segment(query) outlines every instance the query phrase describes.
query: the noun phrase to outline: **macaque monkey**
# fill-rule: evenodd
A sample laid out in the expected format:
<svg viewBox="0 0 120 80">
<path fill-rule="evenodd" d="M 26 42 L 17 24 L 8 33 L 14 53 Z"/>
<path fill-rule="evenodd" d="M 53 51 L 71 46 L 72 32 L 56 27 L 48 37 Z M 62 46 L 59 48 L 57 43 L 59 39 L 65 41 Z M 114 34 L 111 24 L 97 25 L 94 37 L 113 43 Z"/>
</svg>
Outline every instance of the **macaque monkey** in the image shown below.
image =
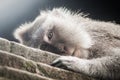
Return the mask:
<svg viewBox="0 0 120 80">
<path fill-rule="evenodd" d="M 93 20 L 87 17 L 80 13 L 75 13 L 71 11 L 64 8 L 54 8 L 53 10 L 43 11 L 41 11 L 39 16 L 32 22 L 26 23 L 17 28 L 14 33 L 15 38 L 20 41 L 20 43 L 36 48 L 42 49 L 43 50 L 52 52 L 57 54 L 62 55 L 62 56 L 54 61 L 53 61 L 52 65 L 57 67 L 61 67 L 63 66 L 73 71 L 87 75 L 101 80 L 103 79 L 112 80 L 120 80 L 120 25 L 113 23 L 109 22 L 99 21 Z"/>
</svg>

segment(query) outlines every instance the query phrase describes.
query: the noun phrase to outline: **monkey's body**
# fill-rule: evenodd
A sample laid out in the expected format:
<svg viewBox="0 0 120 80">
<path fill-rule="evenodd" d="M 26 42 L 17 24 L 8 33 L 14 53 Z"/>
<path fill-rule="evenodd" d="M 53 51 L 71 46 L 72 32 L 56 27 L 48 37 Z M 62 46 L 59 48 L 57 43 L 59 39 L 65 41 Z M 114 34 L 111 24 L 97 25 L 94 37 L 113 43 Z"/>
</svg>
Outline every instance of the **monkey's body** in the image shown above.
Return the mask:
<svg viewBox="0 0 120 80">
<path fill-rule="evenodd" d="M 114 48 L 118 48 L 116 49 L 120 48 L 120 26 L 118 25 L 112 24 L 114 23 L 107 22 L 91 21 L 86 23 L 84 24 L 86 25 L 84 25 L 87 32 L 89 33 L 92 38 L 92 40 L 94 43 L 90 49 L 89 47 L 89 52 L 91 52 L 91 54 L 89 53 L 90 54 L 89 58 L 101 57 L 102 56 L 114 55 L 112 51 L 113 51 Z"/>
<path fill-rule="evenodd" d="M 69 56 L 63 56 L 57 59 L 53 62 L 53 65 L 58 67 L 62 65 L 74 71 L 82 73 L 92 77 L 95 77 L 101 79 L 115 80 L 119 80 L 120 78 L 120 25 L 114 24 L 115 23 L 96 21 L 92 20 L 85 17 L 83 17 L 79 14 L 72 13 L 72 12 L 65 9 L 64 9 L 58 8 L 60 9 L 55 9 L 51 11 L 41 12 L 41 15 L 36 18 L 36 20 L 28 24 L 23 25 L 22 28 L 18 28 L 15 32 L 14 34 L 16 38 L 17 39 L 22 43 L 26 45 L 34 47 L 39 47 L 40 45 L 40 49 L 43 49 L 43 44 L 47 42 L 47 46 L 44 50 L 57 53 L 61 55 L 61 53 L 64 55 L 71 55 Z M 76 56 L 77 57 L 72 57 L 72 56 Z"/>
</svg>

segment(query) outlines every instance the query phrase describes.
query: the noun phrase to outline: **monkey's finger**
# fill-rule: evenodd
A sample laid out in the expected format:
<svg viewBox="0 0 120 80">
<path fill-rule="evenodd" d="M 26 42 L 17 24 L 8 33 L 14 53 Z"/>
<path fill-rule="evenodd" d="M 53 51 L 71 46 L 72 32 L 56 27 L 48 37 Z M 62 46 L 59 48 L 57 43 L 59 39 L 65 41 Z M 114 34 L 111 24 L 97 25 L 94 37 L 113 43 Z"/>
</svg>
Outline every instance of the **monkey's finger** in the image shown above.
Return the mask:
<svg viewBox="0 0 120 80">
<path fill-rule="evenodd" d="M 56 66 L 56 67 L 60 65 L 61 63 L 61 61 L 57 60 L 56 60 L 52 62 L 51 66 Z"/>
<path fill-rule="evenodd" d="M 56 63 L 52 63 L 51 66 L 58 67 L 58 68 L 67 69 L 67 66 L 61 63 L 63 62 L 59 61 Z"/>
<path fill-rule="evenodd" d="M 54 61 L 53 62 L 51 65 L 51 66 L 60 67 L 65 66 L 62 62 L 62 61 L 58 59 Z"/>
</svg>

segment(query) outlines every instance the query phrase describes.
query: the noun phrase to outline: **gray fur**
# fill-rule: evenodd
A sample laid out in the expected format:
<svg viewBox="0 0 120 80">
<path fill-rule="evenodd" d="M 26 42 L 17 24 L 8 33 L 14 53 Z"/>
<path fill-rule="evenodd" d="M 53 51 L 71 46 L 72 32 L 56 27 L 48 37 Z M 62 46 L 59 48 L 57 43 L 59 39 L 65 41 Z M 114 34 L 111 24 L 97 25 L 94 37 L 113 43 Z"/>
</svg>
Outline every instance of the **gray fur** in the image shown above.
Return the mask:
<svg viewBox="0 0 120 80">
<path fill-rule="evenodd" d="M 60 67 L 59 66 L 63 65 L 72 70 L 78 72 L 85 74 L 89 76 L 101 79 L 115 80 L 119 80 L 120 78 L 120 25 L 118 25 L 114 23 L 109 22 L 97 21 L 90 19 L 79 14 L 74 13 L 66 9 L 60 8 L 56 8 L 58 9 L 54 9 L 51 11 L 47 11 L 41 12 L 41 13 L 33 22 L 27 23 L 23 25 L 19 28 L 15 30 L 14 34 L 15 38 L 19 40 L 22 43 L 29 46 L 35 47 L 52 52 L 62 55 L 69 55 L 67 56 L 62 56 L 54 61 L 52 65 Z M 47 39 L 43 39 L 45 34 L 47 34 L 49 30 L 51 30 L 52 29 L 54 31 L 55 35 L 52 41 L 43 41 Z M 60 49 L 64 50 L 63 46 L 67 47 L 70 53 L 62 53 Z M 77 57 L 72 57 L 75 56 Z"/>
</svg>

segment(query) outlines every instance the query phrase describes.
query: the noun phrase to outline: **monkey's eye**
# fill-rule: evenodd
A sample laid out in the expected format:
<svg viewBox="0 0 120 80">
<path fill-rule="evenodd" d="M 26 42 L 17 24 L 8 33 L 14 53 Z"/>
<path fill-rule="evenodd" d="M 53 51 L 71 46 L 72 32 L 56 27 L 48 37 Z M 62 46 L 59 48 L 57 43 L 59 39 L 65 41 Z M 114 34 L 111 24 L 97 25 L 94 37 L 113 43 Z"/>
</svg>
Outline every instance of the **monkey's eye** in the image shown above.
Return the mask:
<svg viewBox="0 0 120 80">
<path fill-rule="evenodd" d="M 48 34 L 48 39 L 51 40 L 53 36 L 53 32 L 51 30 Z"/>
</svg>

